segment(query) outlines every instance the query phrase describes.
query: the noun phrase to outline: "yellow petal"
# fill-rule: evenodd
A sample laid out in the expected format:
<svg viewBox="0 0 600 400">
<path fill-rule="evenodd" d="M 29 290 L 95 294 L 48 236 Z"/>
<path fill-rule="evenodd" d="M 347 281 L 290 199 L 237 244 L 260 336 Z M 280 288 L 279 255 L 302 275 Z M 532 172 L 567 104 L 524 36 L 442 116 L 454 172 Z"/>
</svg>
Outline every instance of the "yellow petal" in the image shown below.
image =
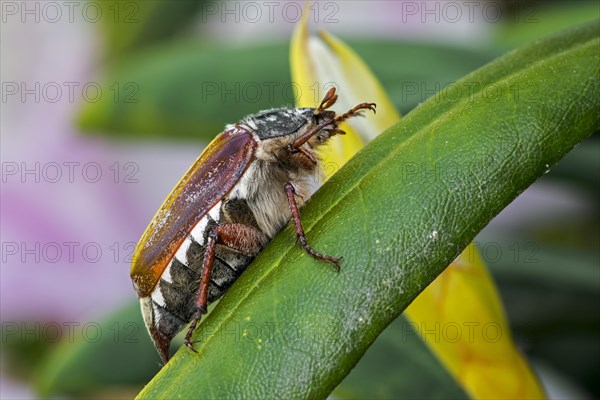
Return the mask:
<svg viewBox="0 0 600 400">
<path fill-rule="evenodd" d="M 292 78 L 296 92 L 296 103 L 298 107 L 314 107 L 318 105 L 329 87 L 334 86 L 338 89 L 339 99 L 332 109 L 339 113 L 345 112 L 357 104 L 365 102 L 377 103 L 377 113 L 366 112 L 366 118 L 352 118 L 340 127 L 348 134 L 335 137 L 321 154 L 332 171 L 337 170 L 370 140 L 399 120 L 400 116 L 379 82 L 367 66 L 355 52 L 338 39 L 324 32 L 318 37 L 309 37 L 307 18 L 303 17 L 296 29 L 292 38 L 290 57 Z M 303 16 L 309 15 L 308 11 Z"/>
<path fill-rule="evenodd" d="M 405 313 L 425 342 L 468 393 L 475 398 L 545 398 L 544 394 L 538 382 L 525 360 L 516 348 L 496 289 L 475 247 L 472 243 L 407 309 Z M 376 117 L 370 114 L 365 119 L 353 118 L 342 128 L 348 132 L 347 136 L 338 137 L 324 155 L 325 166 L 331 171 L 335 171 L 348 160 L 367 142 L 399 120 L 400 116 L 378 81 L 360 57 L 341 41 L 326 33 L 321 33 L 319 37 L 310 37 L 306 19 L 302 19 L 292 38 L 291 51 L 292 81 L 296 84 L 297 106 L 302 107 L 316 107 L 330 84 L 336 84 L 340 98 L 333 109 L 337 112 L 343 112 L 360 102 L 374 102 L 378 105 Z"/>
<path fill-rule="evenodd" d="M 330 81 L 338 84 L 340 90 L 339 111 L 345 111 L 357 104 L 363 102 L 377 103 L 377 111 L 376 115 L 369 114 L 364 118 L 353 118 L 348 122 L 366 144 L 368 142 L 400 120 L 400 116 L 381 84 L 361 58 L 349 47 L 340 40 L 325 32 L 320 32 L 321 42 L 316 38 L 312 40 L 314 52 L 321 57 L 327 64 L 323 65 L 323 61 L 317 64 L 317 70 L 323 69 L 322 75 Z"/>
<path fill-rule="evenodd" d="M 311 87 L 315 82 L 316 77 L 313 64 L 309 58 L 308 42 L 309 35 L 306 18 L 304 16 L 294 31 L 291 41 L 290 56 L 290 63 L 293 86 L 295 91 L 296 107 L 314 107 L 318 104 L 319 100 L 316 96 L 312 98 L 308 95 Z"/>
<path fill-rule="evenodd" d="M 515 346 L 496 288 L 484 265 L 483 261 L 474 245 L 470 244 L 463 252 L 404 312 L 422 338 L 473 398 L 540 399 L 546 397 L 536 378 Z"/>
</svg>

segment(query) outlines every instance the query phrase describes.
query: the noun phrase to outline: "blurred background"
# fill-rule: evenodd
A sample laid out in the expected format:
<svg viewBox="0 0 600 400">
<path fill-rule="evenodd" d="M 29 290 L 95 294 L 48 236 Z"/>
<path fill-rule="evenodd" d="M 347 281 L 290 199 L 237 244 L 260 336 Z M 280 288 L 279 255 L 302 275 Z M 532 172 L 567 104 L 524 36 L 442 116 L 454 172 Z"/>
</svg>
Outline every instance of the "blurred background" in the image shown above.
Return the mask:
<svg viewBox="0 0 600 400">
<path fill-rule="evenodd" d="M 129 264 L 135 244 L 167 194 L 207 144 L 227 124 L 259 110 L 294 103 L 288 60 L 290 35 L 303 12 L 308 12 L 312 31 L 324 29 L 348 42 L 370 65 L 403 115 L 445 86 L 509 50 L 550 33 L 600 16 L 599 1 L 311 1 L 305 10 L 301 1 L 1 1 L 1 58 L 1 217 L 0 320 L 2 328 L 0 398 L 36 398 L 42 396 L 81 398 L 133 398 L 159 369 L 159 360 L 144 327 L 129 276 Z M 498 285 L 517 342 L 554 398 L 600 398 L 600 247 L 599 220 L 600 142 L 597 134 L 582 143 L 492 221 L 476 240 Z M 334 397 L 394 397 L 445 398 L 459 396 L 460 390 L 416 335 L 406 335 L 407 323 L 401 318 L 389 327 L 335 393 Z"/>
</svg>

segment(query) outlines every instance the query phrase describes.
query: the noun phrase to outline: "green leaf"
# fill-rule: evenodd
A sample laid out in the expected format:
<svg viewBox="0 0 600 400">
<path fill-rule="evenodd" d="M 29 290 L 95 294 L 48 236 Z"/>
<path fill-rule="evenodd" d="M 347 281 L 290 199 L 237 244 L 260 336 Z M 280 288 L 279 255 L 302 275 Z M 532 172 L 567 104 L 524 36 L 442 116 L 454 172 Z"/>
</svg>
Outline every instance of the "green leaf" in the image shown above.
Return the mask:
<svg viewBox="0 0 600 400">
<path fill-rule="evenodd" d="M 110 70 L 106 75 L 99 101 L 84 103 L 78 118 L 79 127 L 84 131 L 110 135 L 116 138 L 154 137 L 209 140 L 222 131 L 226 123 L 231 123 L 260 110 L 294 104 L 293 87 L 289 76 L 288 55 L 288 44 L 248 47 L 228 47 L 208 45 L 200 43 L 181 42 L 156 47 L 152 50 L 131 58 L 125 63 Z M 481 53 L 449 47 L 383 42 L 363 42 L 352 45 L 366 60 L 373 60 L 373 68 L 394 101 L 401 111 L 408 111 L 443 87 L 492 59 L 494 53 Z M 384 60 L 377 54 L 387 54 Z"/>
<path fill-rule="evenodd" d="M 301 213 L 309 241 L 323 253 L 344 257 L 340 273 L 308 256 L 295 243 L 292 229 L 284 229 L 239 279 L 195 333 L 197 354 L 183 347 L 138 396 L 142 398 L 325 398 L 347 375 L 377 337 L 450 262 L 498 212 L 584 138 L 600 128 L 600 75 L 598 21 L 594 21 L 507 54 L 421 105 L 361 151 L 323 186 Z"/>
</svg>

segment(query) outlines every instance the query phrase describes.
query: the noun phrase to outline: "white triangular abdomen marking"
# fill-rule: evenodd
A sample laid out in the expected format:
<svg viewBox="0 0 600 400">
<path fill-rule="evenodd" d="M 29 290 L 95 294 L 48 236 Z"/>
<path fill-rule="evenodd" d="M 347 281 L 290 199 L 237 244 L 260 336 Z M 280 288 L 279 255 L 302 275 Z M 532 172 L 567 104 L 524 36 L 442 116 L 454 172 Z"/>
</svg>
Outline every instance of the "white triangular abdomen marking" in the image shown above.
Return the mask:
<svg viewBox="0 0 600 400">
<path fill-rule="evenodd" d="M 192 243 L 192 240 L 189 235 L 184 241 L 177 251 L 175 255 L 175 258 L 181 263 L 187 266 L 187 252 Z"/>
<path fill-rule="evenodd" d="M 162 307 L 166 307 L 165 299 L 164 298 L 160 289 L 160 285 L 157 285 L 151 294 L 151 297 L 152 301 Z"/>
</svg>

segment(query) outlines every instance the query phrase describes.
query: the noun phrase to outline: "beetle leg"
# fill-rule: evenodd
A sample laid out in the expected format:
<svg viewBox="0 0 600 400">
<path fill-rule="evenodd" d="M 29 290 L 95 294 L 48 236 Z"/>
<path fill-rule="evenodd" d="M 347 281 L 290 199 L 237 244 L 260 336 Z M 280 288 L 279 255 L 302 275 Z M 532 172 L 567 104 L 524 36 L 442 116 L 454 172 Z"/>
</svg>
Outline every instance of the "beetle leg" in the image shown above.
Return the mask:
<svg viewBox="0 0 600 400">
<path fill-rule="evenodd" d="M 192 321 L 189 327 L 184 340 L 185 345 L 194 351 L 193 344 L 197 342 L 190 341 L 192 334 L 203 315 L 207 313 L 208 297 L 208 290 L 211 279 L 211 274 L 214 263 L 216 244 L 221 244 L 248 255 L 254 255 L 258 254 L 264 244 L 265 238 L 255 229 L 248 225 L 236 223 L 217 226 L 209 232 L 208 239 L 202 265 L 202 275 L 199 289 L 194 302 L 194 312 Z"/>
<path fill-rule="evenodd" d="M 289 182 L 285 185 L 285 189 L 292 216 L 292 219 L 295 225 L 297 238 L 304 250 L 312 256 L 317 259 L 328 261 L 334 264 L 338 272 L 340 268 L 339 263 L 341 259 L 321 254 L 308 245 L 299 214 L 299 212 L 295 197 L 296 193 L 293 183 Z"/>
<path fill-rule="evenodd" d="M 337 127 L 338 124 L 354 116 L 361 115 L 362 110 L 367 109 L 376 112 L 376 103 L 362 103 L 355 106 L 345 113 L 336 117 L 332 120 L 325 120 L 320 122 L 307 132 L 286 146 L 291 153 L 297 153 L 302 145 L 308 141 L 317 133 L 328 126 L 332 124 L 335 134 L 345 134 L 345 132 Z M 327 105 L 336 99 L 338 97 L 332 95 L 330 91 L 315 114 L 322 110 L 323 104 Z M 330 95 L 334 97 L 328 99 Z"/>
<path fill-rule="evenodd" d="M 218 243 L 248 255 L 257 255 L 266 242 L 265 236 L 251 226 L 240 223 L 233 223 L 229 224 L 225 224 L 217 227 Z"/>
<path fill-rule="evenodd" d="M 193 347 L 194 342 L 191 341 L 191 337 L 195 328 L 203 315 L 207 313 L 207 306 L 208 288 L 213 265 L 214 265 L 214 256 L 215 248 L 218 237 L 217 228 L 213 228 L 209 233 L 205 253 L 202 264 L 202 275 L 199 290 L 194 302 L 194 312 L 192 322 L 187 332 L 184 340 L 184 344 L 193 351 L 197 352 Z"/>
<path fill-rule="evenodd" d="M 376 104 L 374 103 L 362 103 L 357 105 L 345 113 L 336 117 L 334 121 L 335 125 L 351 117 L 356 115 L 360 115 L 360 111 L 366 109 L 368 109 L 376 113 Z"/>
<path fill-rule="evenodd" d="M 288 150 L 292 153 L 296 153 L 300 150 L 300 146 L 301 146 L 313 137 L 313 136 L 324 128 L 331 124 L 331 121 L 322 121 L 307 132 L 288 145 Z"/>
</svg>

